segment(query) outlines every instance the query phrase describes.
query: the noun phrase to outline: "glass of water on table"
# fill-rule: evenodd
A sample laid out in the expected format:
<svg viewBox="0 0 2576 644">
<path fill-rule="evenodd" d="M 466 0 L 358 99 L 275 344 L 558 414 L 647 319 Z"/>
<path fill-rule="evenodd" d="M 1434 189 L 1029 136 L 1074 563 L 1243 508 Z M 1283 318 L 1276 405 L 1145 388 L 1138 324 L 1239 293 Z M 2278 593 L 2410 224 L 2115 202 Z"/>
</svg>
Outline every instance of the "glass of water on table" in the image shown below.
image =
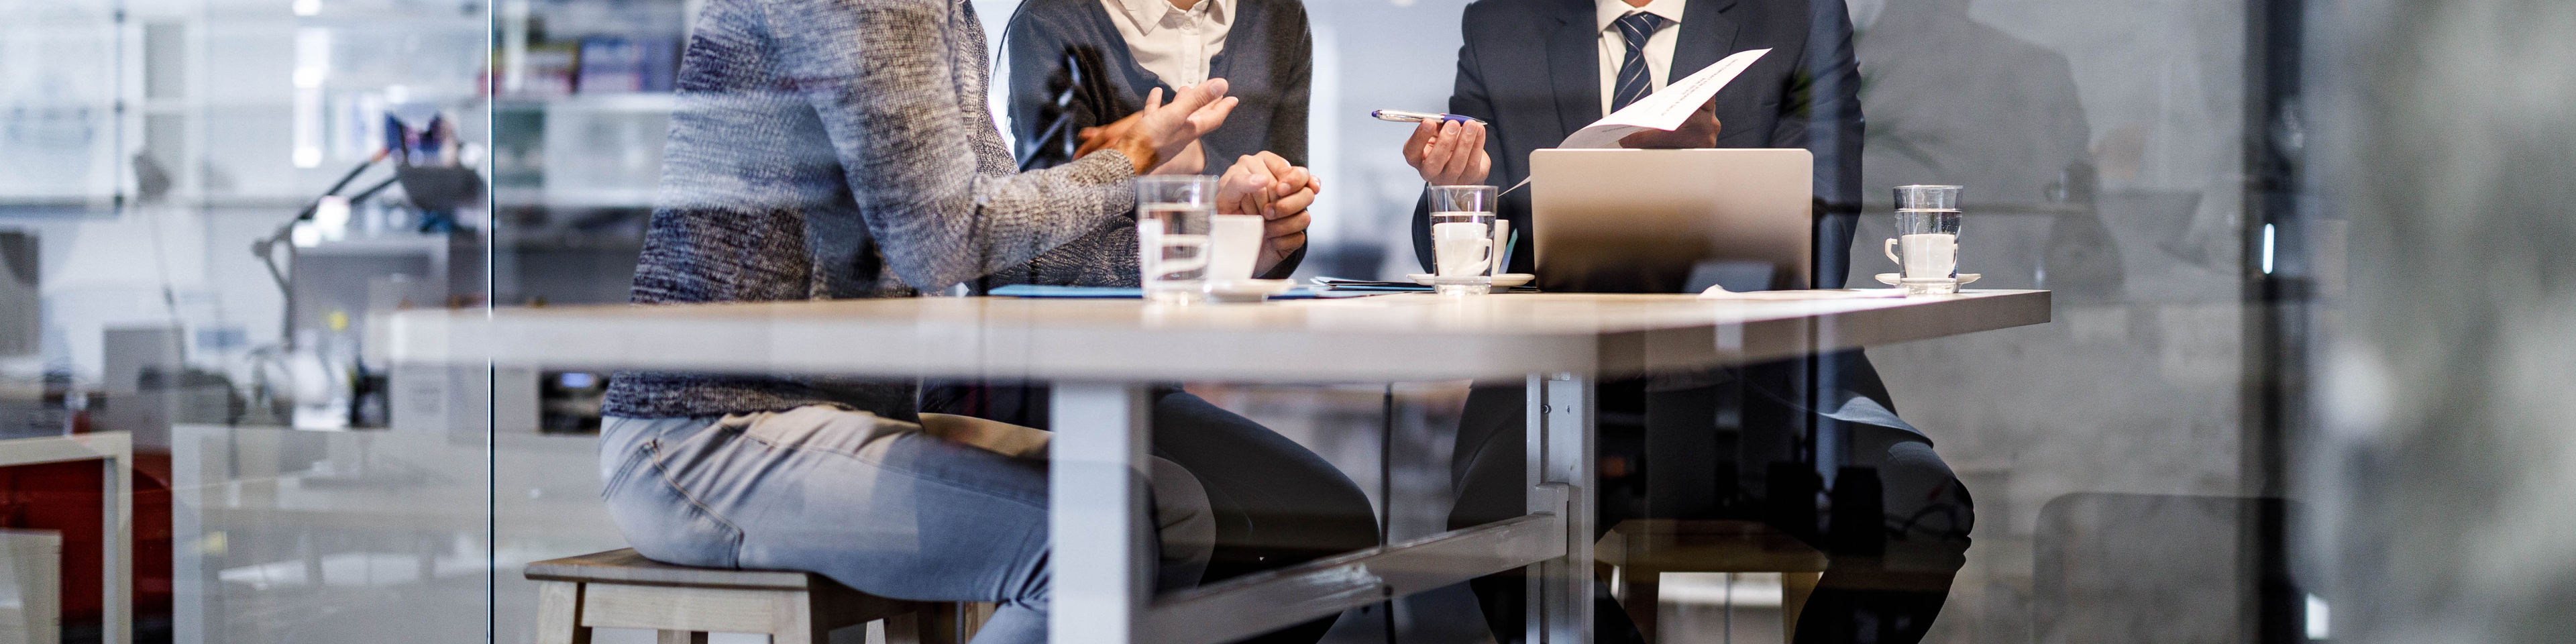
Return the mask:
<svg viewBox="0 0 2576 644">
<path fill-rule="evenodd" d="M 1210 229 L 1218 185 L 1215 177 L 1199 175 L 1159 175 L 1136 177 L 1137 225 L 1144 297 L 1150 303 L 1183 304 L 1203 301 L 1211 250 Z"/>
<path fill-rule="evenodd" d="M 1897 237 L 1886 240 L 1883 250 L 1890 260 L 1897 262 L 1901 270 L 1898 281 L 1908 295 L 1956 294 L 1960 283 L 1958 250 L 1961 216 L 1959 203 L 1962 187 L 1947 185 L 1909 185 L 1894 188 Z"/>
<path fill-rule="evenodd" d="M 1498 252 L 1493 237 L 1496 188 L 1484 185 L 1434 186 L 1429 188 L 1431 235 L 1434 253 L 1433 289 L 1441 295 L 1462 296 L 1488 293 L 1492 278 L 1494 253 Z"/>
</svg>

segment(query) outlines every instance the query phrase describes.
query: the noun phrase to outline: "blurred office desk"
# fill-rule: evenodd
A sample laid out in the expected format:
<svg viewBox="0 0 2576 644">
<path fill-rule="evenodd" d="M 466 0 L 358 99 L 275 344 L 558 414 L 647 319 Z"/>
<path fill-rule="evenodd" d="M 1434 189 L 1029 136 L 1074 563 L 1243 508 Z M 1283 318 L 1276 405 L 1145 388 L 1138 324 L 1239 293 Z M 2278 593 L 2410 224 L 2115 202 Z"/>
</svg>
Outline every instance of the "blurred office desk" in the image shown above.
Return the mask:
<svg viewBox="0 0 2576 644">
<path fill-rule="evenodd" d="M 482 431 L 319 431 L 274 427 L 181 423 L 171 427 L 173 641 L 213 643 L 300 642 L 307 644 L 359 644 L 385 641 L 458 642 L 487 640 L 485 620 L 458 620 L 458 610 L 480 615 L 489 604 L 499 633 L 523 632 L 533 623 L 536 587 L 515 573 L 526 562 L 625 546 L 601 501 L 596 436 Z"/>
<path fill-rule="evenodd" d="M 125 644 L 132 642 L 132 482 L 133 462 L 132 441 L 129 432 L 116 431 L 0 440 L 0 467 L 93 460 L 102 461 L 102 521 L 104 542 L 101 549 L 103 611 L 101 619 L 102 643 Z M 49 605 L 58 610 L 62 604 L 56 596 L 52 602 L 25 602 L 27 608 Z M 59 593 L 59 589 L 19 588 L 21 594 Z M 58 615 L 26 615 L 26 619 L 59 619 Z"/>
<path fill-rule="evenodd" d="M 1737 364 L 2048 322 L 2051 296 L 2045 291 L 1983 291 L 1943 297 L 1776 302 L 1706 301 L 1687 295 L 1526 294 L 1447 299 L 1432 294 L 1174 307 L 1124 300 L 925 298 L 655 306 L 601 306 L 404 312 L 379 329 L 394 363 L 613 369 L 1054 380 L 1052 641 L 1062 644 L 1214 644 L 1514 567 L 1536 566 L 1540 594 L 1527 641 L 1578 644 L 1589 641 L 1592 572 L 1591 389 L 1597 378 Z M 1380 382 L 1523 377 L 1530 387 L 1530 515 L 1151 598 L 1144 545 L 1142 482 L 1131 475 L 1149 443 L 1145 389 L 1152 381 Z"/>
</svg>

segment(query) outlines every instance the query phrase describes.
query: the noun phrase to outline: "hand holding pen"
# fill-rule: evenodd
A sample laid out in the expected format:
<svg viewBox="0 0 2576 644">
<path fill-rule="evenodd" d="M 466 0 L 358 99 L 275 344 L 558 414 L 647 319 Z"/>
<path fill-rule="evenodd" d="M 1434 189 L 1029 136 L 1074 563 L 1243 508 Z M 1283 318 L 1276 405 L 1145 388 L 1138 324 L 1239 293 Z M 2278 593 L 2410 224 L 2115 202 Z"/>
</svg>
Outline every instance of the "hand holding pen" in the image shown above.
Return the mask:
<svg viewBox="0 0 2576 644">
<path fill-rule="evenodd" d="M 1385 115 L 1390 110 L 1379 110 L 1379 118 L 1391 120 L 1417 120 L 1417 129 L 1406 142 L 1403 152 L 1405 160 L 1431 185 L 1471 185 L 1485 183 L 1491 168 L 1491 160 L 1484 148 L 1486 125 L 1481 121 L 1464 116 L 1438 115 L 1420 119 L 1391 119 Z"/>
<path fill-rule="evenodd" d="M 1388 109 L 1382 109 L 1371 112 L 1372 117 L 1385 121 L 1408 122 L 1451 121 L 1477 124 L 1481 125 L 1486 123 L 1476 118 L 1454 114 L 1440 114 Z"/>
</svg>

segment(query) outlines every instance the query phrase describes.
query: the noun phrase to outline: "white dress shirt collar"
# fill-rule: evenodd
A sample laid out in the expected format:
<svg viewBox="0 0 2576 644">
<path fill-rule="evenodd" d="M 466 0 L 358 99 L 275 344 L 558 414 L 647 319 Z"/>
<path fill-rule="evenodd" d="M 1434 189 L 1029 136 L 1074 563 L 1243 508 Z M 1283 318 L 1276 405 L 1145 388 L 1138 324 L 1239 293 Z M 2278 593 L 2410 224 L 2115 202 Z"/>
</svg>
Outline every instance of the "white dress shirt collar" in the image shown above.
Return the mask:
<svg viewBox="0 0 2576 644">
<path fill-rule="evenodd" d="M 1198 84 L 1210 76 L 1213 59 L 1222 52 L 1239 0 L 1199 0 L 1188 9 L 1176 8 L 1166 0 L 1099 0 L 1138 65 L 1174 87 Z"/>
<path fill-rule="evenodd" d="M 1596 0 L 1596 19 L 1599 67 L 1598 82 L 1600 108 L 1603 114 L 1609 113 L 1614 102 L 1615 81 L 1626 56 L 1625 35 L 1612 24 L 1622 16 L 1640 11 L 1657 15 L 1668 21 L 1655 30 L 1644 44 L 1642 53 L 1649 73 L 1651 89 L 1660 90 L 1666 86 L 1679 36 L 1681 22 L 1688 0 L 1654 0 L 1642 8 L 1632 6 L 1621 0 Z"/>
<path fill-rule="evenodd" d="M 1683 21 L 1687 0 L 1653 0 L 1644 7 L 1634 7 L 1622 0 L 1596 0 L 1596 30 L 1607 30 L 1611 28 L 1614 21 L 1628 13 L 1641 11 L 1654 14 L 1666 19 L 1670 25 L 1678 25 Z"/>
<path fill-rule="evenodd" d="M 1124 10 L 1140 33 L 1150 36 L 1160 27 L 1166 15 L 1178 13 L 1186 18 L 1192 12 L 1204 11 L 1207 19 L 1218 24 L 1230 24 L 1236 0 L 1200 0 L 1189 9 L 1185 10 L 1174 6 L 1167 0 L 1106 0 L 1111 4 Z"/>
</svg>

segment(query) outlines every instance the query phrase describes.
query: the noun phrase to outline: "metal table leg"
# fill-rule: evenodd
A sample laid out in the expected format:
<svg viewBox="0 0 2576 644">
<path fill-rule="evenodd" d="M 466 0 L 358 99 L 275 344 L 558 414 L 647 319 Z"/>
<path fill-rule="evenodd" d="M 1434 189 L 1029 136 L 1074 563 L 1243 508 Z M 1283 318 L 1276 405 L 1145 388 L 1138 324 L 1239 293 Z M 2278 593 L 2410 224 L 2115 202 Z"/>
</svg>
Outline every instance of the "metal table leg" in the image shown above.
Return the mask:
<svg viewBox="0 0 2576 644">
<path fill-rule="evenodd" d="M 1140 620 L 1151 596 L 1154 535 L 1149 533 L 1144 475 L 1150 437 L 1150 411 L 1144 384 L 1059 382 L 1053 387 L 1050 422 L 1055 433 L 1050 449 L 1051 604 L 1048 631 L 1053 644 L 1127 644 L 1135 641 Z"/>
<path fill-rule="evenodd" d="M 1220 642 L 1355 607 L 1455 583 L 1526 561 L 1530 580 L 1527 642 L 1534 644 L 1590 644 L 1593 609 L 1594 477 L 1593 382 L 1582 375 L 1553 374 L 1530 376 L 1528 443 L 1529 516 L 1343 555 L 1180 593 L 1155 604 L 1150 573 L 1155 561 L 1143 472 L 1150 441 L 1150 407 L 1142 384 L 1059 383 L 1053 389 L 1050 487 L 1052 552 L 1050 640 L 1059 644 L 1106 644 Z"/>
<path fill-rule="evenodd" d="M 1594 468 L 1593 381 L 1575 374 L 1533 374 L 1527 378 L 1526 479 L 1531 487 L 1527 508 L 1532 512 L 1565 511 L 1566 555 L 1528 567 L 1525 643 L 1531 644 L 1591 644 L 1593 616 Z"/>
</svg>

